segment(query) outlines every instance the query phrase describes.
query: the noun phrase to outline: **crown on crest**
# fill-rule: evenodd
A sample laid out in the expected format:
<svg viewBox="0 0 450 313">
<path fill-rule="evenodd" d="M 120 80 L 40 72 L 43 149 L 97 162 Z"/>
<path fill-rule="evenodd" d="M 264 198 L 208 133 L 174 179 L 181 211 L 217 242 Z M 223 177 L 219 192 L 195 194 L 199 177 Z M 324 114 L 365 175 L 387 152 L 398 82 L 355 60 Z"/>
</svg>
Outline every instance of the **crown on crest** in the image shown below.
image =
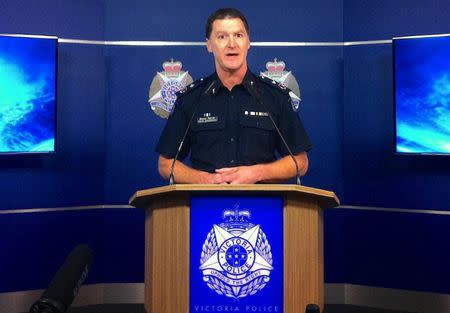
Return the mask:
<svg viewBox="0 0 450 313">
<path fill-rule="evenodd" d="M 266 65 L 266 69 L 267 69 L 269 73 L 276 73 L 283 72 L 285 68 L 285 63 L 282 61 L 278 61 L 276 57 L 273 62 L 271 61 L 267 62 Z"/>
<path fill-rule="evenodd" d="M 182 67 L 182 63 L 179 61 L 174 61 L 173 57 L 172 59 L 171 57 L 171 61 L 164 62 L 162 66 L 163 67 L 165 72 L 169 74 L 174 74 L 180 72 Z"/>
<path fill-rule="evenodd" d="M 229 209 L 225 209 L 223 213 L 223 219 L 227 222 L 235 224 L 246 224 L 248 223 L 250 218 L 251 218 L 251 213 L 250 211 L 245 209 L 241 210 L 239 208 L 235 208 L 234 210 Z"/>
</svg>

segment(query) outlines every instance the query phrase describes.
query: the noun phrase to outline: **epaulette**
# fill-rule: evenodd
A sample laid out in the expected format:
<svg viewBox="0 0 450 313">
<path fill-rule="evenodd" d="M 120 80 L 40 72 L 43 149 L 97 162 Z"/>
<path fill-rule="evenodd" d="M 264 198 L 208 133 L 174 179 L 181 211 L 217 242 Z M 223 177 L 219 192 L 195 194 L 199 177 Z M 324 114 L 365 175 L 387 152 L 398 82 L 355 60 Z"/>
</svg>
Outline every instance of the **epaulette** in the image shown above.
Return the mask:
<svg viewBox="0 0 450 313">
<path fill-rule="evenodd" d="M 289 93 L 291 90 L 284 85 L 264 75 L 260 75 L 258 76 L 254 75 L 258 78 L 259 81 L 263 82 L 268 85 L 284 93 L 289 94 Z"/>
<path fill-rule="evenodd" d="M 177 98 L 181 97 L 187 94 L 188 94 L 199 87 L 203 86 L 204 85 L 206 81 L 204 78 L 201 78 L 199 79 L 184 87 L 184 88 L 177 92 L 176 93 Z"/>
</svg>

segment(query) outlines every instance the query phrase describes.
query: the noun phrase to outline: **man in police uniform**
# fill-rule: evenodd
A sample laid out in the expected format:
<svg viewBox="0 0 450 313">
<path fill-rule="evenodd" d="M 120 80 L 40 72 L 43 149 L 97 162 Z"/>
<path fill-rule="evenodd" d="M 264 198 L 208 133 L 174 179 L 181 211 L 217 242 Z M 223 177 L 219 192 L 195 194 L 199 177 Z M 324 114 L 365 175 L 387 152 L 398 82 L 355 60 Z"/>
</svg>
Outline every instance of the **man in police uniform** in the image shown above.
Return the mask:
<svg viewBox="0 0 450 313">
<path fill-rule="evenodd" d="M 219 184 L 226 183 L 237 184 L 284 181 L 296 176 L 296 167 L 293 161 L 269 117 L 269 111 L 297 161 L 300 173 L 304 176 L 308 167 L 307 151 L 312 147 L 297 113 L 293 111 L 288 90 L 270 79 L 258 77 L 249 71 L 246 58 L 250 44 L 248 24 L 243 14 L 235 9 L 219 9 L 209 17 L 206 27 L 206 42 L 208 51 L 214 55 L 216 72 L 209 77 L 196 81 L 178 95 L 174 110 L 169 118 L 158 143 L 156 150 L 159 154 L 159 171 L 162 177 L 169 178 L 173 162 L 186 131 L 187 135 L 175 162 L 173 176 L 176 183 L 186 183 Z M 191 152 L 191 166 L 180 162 Z M 278 160 L 275 152 L 281 156 Z"/>
</svg>

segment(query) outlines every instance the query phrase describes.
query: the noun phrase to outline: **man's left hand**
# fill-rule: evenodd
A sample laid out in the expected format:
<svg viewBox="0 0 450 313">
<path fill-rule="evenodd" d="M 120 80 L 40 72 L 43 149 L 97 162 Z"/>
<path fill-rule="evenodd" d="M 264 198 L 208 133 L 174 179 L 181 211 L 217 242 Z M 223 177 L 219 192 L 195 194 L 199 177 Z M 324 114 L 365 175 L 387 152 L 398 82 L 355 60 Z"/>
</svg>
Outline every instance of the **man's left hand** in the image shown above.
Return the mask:
<svg viewBox="0 0 450 313">
<path fill-rule="evenodd" d="M 236 167 L 226 168 L 217 169 L 216 172 L 222 174 L 222 180 L 227 183 L 232 184 L 251 184 L 255 183 L 259 181 L 259 176 L 257 168 L 257 164 L 253 166 L 240 166 Z"/>
</svg>

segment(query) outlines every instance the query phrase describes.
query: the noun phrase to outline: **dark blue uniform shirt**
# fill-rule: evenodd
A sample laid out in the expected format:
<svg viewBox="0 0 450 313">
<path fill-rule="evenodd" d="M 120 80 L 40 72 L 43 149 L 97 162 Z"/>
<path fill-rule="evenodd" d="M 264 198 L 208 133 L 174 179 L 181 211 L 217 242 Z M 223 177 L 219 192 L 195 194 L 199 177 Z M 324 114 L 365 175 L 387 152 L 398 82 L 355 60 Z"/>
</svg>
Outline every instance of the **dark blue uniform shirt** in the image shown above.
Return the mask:
<svg viewBox="0 0 450 313">
<path fill-rule="evenodd" d="M 193 118 L 186 138 L 178 157 L 181 161 L 191 152 L 192 168 L 212 172 L 217 168 L 245 165 L 251 165 L 276 161 L 276 151 L 283 157 L 289 154 L 268 115 L 269 111 L 294 155 L 311 149 L 311 144 L 298 115 L 293 109 L 288 89 L 269 79 L 256 76 L 248 70 L 242 84 L 234 86 L 231 91 L 222 85 L 216 73 L 207 78 L 194 82 L 184 91 L 179 93 L 174 109 L 168 120 L 157 145 L 156 152 L 168 158 L 174 158 L 180 143 L 193 115 Z M 255 97 L 259 97 L 262 102 L 258 101 Z"/>
</svg>

